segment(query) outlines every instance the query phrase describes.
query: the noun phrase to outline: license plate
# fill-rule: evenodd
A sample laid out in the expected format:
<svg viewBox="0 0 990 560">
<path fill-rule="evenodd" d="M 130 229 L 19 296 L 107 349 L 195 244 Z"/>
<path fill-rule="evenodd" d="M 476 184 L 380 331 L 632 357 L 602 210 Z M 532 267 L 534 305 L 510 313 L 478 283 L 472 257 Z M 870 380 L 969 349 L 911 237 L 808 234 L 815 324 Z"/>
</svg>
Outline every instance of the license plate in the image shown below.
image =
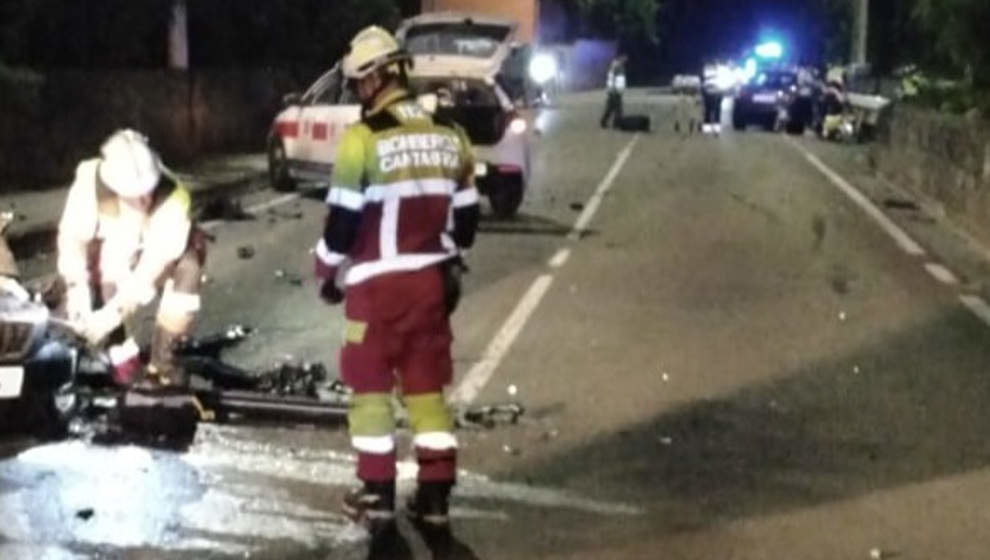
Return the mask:
<svg viewBox="0 0 990 560">
<path fill-rule="evenodd" d="M 23 367 L 17 366 L 5 366 L 0 368 L 0 399 L 12 399 L 20 397 L 23 388 L 24 372 Z"/>
<path fill-rule="evenodd" d="M 757 94 L 752 97 L 754 103 L 758 103 L 765 104 L 775 103 L 777 98 L 775 94 Z"/>
<path fill-rule="evenodd" d="M 475 177 L 485 177 L 487 174 L 487 164 L 483 163 L 477 163 L 475 167 Z"/>
</svg>

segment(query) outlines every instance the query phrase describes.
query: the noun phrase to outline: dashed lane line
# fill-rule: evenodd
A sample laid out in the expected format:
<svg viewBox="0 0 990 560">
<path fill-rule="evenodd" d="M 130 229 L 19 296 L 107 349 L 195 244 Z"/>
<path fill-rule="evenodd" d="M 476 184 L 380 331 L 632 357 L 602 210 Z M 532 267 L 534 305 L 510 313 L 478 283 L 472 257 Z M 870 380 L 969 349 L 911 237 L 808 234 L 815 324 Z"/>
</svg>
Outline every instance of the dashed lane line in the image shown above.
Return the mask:
<svg viewBox="0 0 990 560">
<path fill-rule="evenodd" d="M 981 297 L 972 295 L 959 295 L 959 301 L 988 326 L 990 326 L 990 306 Z"/>
<path fill-rule="evenodd" d="M 579 240 L 596 213 L 605 195 L 611 188 L 615 179 L 631 155 L 634 148 L 639 139 L 638 133 L 620 153 L 610 170 L 588 201 L 575 223 L 567 239 L 573 241 Z"/>
<path fill-rule="evenodd" d="M 472 403 L 488 383 L 517 338 L 549 290 L 554 279 L 552 274 L 542 274 L 535 279 L 485 350 L 480 360 L 474 364 L 451 394 L 450 401 L 455 404 L 464 405 Z M 614 163 L 587 203 L 568 236 L 569 241 L 579 240 L 583 231 L 587 228 L 601 204 L 604 195 L 611 189 L 614 182 L 630 156 L 639 138 L 638 133 L 618 155 Z M 548 263 L 551 268 L 558 269 L 567 262 L 571 254 L 571 248 L 564 247 L 558 250 Z"/>
<path fill-rule="evenodd" d="M 540 303 L 552 284 L 554 278 L 548 274 L 543 274 L 534 281 L 486 349 L 481 359 L 474 364 L 451 396 L 451 402 L 464 405 L 471 404 L 491 378 L 512 345 Z"/>
<path fill-rule="evenodd" d="M 959 284 L 959 280 L 954 273 L 943 265 L 929 262 L 925 264 L 926 271 L 934 278 L 938 281 L 944 284 L 954 286 Z"/>
<path fill-rule="evenodd" d="M 560 248 L 550 260 L 548 263 L 548 266 L 555 269 L 560 268 L 568 261 L 571 254 L 571 248 Z"/>
</svg>

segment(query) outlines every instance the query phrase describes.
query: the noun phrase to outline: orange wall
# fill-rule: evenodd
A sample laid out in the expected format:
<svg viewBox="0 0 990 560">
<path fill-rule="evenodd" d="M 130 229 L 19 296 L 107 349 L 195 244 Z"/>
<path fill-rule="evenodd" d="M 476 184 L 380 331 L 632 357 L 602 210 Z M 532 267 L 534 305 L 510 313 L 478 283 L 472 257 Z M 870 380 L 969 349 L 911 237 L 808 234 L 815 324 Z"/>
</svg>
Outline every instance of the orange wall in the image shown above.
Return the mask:
<svg viewBox="0 0 990 560">
<path fill-rule="evenodd" d="M 520 24 L 515 39 L 524 42 L 534 42 L 537 33 L 538 7 L 538 0 L 422 0 L 422 12 L 441 11 L 451 11 L 480 13 L 511 19 Z"/>
</svg>

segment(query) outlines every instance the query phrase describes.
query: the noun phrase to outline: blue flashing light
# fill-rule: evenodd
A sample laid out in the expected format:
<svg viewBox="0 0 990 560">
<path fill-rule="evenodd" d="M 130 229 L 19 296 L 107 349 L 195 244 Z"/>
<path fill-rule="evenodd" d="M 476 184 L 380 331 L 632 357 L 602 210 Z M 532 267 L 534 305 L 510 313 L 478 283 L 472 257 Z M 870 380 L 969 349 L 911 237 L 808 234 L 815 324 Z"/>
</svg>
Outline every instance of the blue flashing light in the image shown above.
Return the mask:
<svg viewBox="0 0 990 560">
<path fill-rule="evenodd" d="M 769 59 L 780 59 L 783 55 L 783 47 L 780 42 L 773 41 L 769 42 L 763 43 L 755 47 L 755 52 L 759 57 Z"/>
</svg>

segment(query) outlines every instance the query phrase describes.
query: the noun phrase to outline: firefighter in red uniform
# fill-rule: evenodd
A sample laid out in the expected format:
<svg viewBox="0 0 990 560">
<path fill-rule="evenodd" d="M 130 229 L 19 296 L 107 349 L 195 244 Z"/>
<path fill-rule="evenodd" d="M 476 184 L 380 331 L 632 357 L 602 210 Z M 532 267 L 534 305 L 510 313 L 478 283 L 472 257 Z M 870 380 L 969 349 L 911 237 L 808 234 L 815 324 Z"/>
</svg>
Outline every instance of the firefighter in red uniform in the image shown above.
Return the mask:
<svg viewBox="0 0 990 560">
<path fill-rule="evenodd" d="M 426 112 L 407 89 L 406 71 L 411 59 L 390 33 L 378 27 L 369 27 L 354 37 L 342 70 L 363 103 L 362 121 L 346 131 L 339 145 L 327 203 L 329 208 L 324 234 L 316 249 L 316 272 L 322 283 L 321 294 L 330 304 L 342 301 L 346 293 L 344 340 L 340 358 L 341 378 L 354 390 L 348 418 L 352 444 L 358 453 L 357 474 L 364 486 L 345 497 L 344 510 L 356 521 L 368 522 L 374 536 L 377 527 L 394 526 L 396 459 L 392 394 L 396 380 L 408 415 L 418 467 L 418 487 L 407 508 L 412 520 L 449 535 L 448 502 L 455 479 L 457 442 L 453 433 L 454 421 L 442 391 L 452 378 L 450 304 L 445 295 L 453 291 L 451 269 L 461 250 L 472 246 L 478 221 L 478 193 L 473 184 L 474 162 L 468 138 L 456 125 L 443 123 Z"/>
</svg>

